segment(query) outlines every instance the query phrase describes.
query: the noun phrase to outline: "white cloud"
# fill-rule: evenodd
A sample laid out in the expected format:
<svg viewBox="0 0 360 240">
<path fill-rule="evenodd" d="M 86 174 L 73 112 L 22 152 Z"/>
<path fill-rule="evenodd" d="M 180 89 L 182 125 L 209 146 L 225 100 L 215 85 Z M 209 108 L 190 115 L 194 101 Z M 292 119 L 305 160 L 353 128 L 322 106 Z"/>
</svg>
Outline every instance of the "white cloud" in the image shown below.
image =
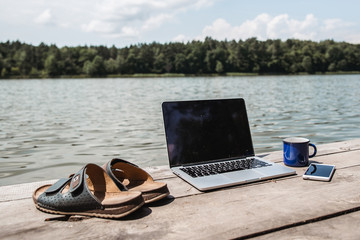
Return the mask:
<svg viewBox="0 0 360 240">
<path fill-rule="evenodd" d="M 356 44 L 360 44 L 360 33 L 352 33 L 354 34 L 350 34 L 347 36 L 347 40 L 346 41 Z"/>
<path fill-rule="evenodd" d="M 52 17 L 51 10 L 49 9 L 44 10 L 40 15 L 39 15 L 34 19 L 35 23 L 42 24 L 48 24 L 52 23 Z"/>
<path fill-rule="evenodd" d="M 248 20 L 239 26 L 231 27 L 232 29 L 232 38 L 237 39 L 245 37 L 246 38 L 250 38 L 256 36 L 263 36 L 267 34 L 267 26 L 266 28 L 267 23 L 271 21 L 271 17 L 267 14 L 260 14 L 253 20 Z"/>
<path fill-rule="evenodd" d="M 190 40 L 189 38 L 182 34 L 180 34 L 178 35 L 171 40 L 174 42 L 185 42 Z"/>
<path fill-rule="evenodd" d="M 5 0 L 4 8 L 0 8 L 0 19 L 5 19 L 9 24 L 26 25 L 29 23 L 29 19 L 37 24 L 48 25 L 50 24 L 63 30 L 78 31 L 88 33 L 92 33 L 97 37 L 101 36 L 107 38 L 130 36 L 138 38 L 153 30 L 161 27 L 166 23 L 180 21 L 176 18 L 181 14 L 185 14 L 190 10 L 200 10 L 205 7 L 211 6 L 216 0 L 117 0 L 79 0 L 75 1 L 71 0 L 55 0 L 51 1 L 45 0 L 36 0 L 32 1 L 20 0 Z"/>
<path fill-rule="evenodd" d="M 288 14 L 283 14 L 275 16 L 270 16 L 269 14 L 263 13 L 251 20 L 248 20 L 237 26 L 233 26 L 224 19 L 220 18 L 215 20 L 212 24 L 204 27 L 202 33 L 196 38 L 201 40 L 208 36 L 220 40 L 229 39 L 244 40 L 252 37 L 256 37 L 260 40 L 273 39 L 280 39 L 285 40 L 291 38 L 306 40 L 311 40 L 315 41 L 327 39 L 337 39 L 354 42 L 351 38 L 356 39 L 349 28 L 355 25 L 352 23 L 346 22 L 340 19 L 327 19 L 323 21 L 318 20 L 313 14 L 307 14 L 303 20 L 292 19 Z"/>
<path fill-rule="evenodd" d="M 120 36 L 127 37 L 137 37 L 139 34 L 138 30 L 134 28 L 130 27 L 123 27 L 121 30 Z"/>
<path fill-rule="evenodd" d="M 167 21 L 172 19 L 173 17 L 172 15 L 168 14 L 158 14 L 160 15 L 153 16 L 146 20 L 143 24 L 142 29 L 147 30 L 149 30 L 160 27 L 163 23 Z"/>
<path fill-rule="evenodd" d="M 193 9 L 198 9 L 202 7 L 211 5 L 214 0 L 209 1 L 201 0 L 170 0 L 166 1 L 158 0 L 124 0 L 120 1 L 114 0 L 107 0 L 95 5 L 92 19 L 87 23 L 83 25 L 83 30 L 90 32 L 99 32 L 107 35 L 118 36 L 124 36 L 124 35 L 136 37 L 136 33 L 139 37 L 143 31 L 149 31 L 160 27 L 165 23 L 175 18 L 178 13 Z M 94 23 L 102 23 L 95 26 Z"/>
<path fill-rule="evenodd" d="M 273 18 L 265 25 L 267 29 L 267 33 L 265 37 L 273 39 L 277 38 L 284 39 L 290 38 L 305 39 L 313 39 L 316 37 L 318 26 L 318 21 L 312 14 L 308 14 L 303 21 L 292 19 L 286 14 L 278 15 Z"/>
<path fill-rule="evenodd" d="M 347 22 L 337 18 L 335 19 L 328 19 L 324 21 L 324 29 L 327 31 L 331 31 L 338 28 L 349 27 L 354 26 L 354 23 Z"/>
<path fill-rule="evenodd" d="M 98 20 L 93 20 L 88 23 L 89 24 L 84 24 L 82 25 L 82 29 L 87 32 L 91 32 L 106 33 L 113 32 L 115 28 L 115 25 L 109 22 L 102 21 Z"/>
<path fill-rule="evenodd" d="M 216 20 L 215 20 L 211 26 L 206 26 L 203 30 L 202 34 L 204 37 L 209 36 L 211 36 L 218 39 L 221 38 L 223 39 L 227 37 L 232 35 L 233 27 L 225 20 L 221 18 L 220 18 Z"/>
</svg>

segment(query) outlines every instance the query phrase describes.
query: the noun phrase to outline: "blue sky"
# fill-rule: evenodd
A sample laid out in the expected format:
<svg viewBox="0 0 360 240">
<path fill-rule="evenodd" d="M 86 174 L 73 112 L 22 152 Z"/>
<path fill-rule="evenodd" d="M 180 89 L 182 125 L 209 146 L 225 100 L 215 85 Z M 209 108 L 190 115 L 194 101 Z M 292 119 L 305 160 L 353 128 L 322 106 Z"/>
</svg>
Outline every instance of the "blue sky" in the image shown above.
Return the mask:
<svg viewBox="0 0 360 240">
<path fill-rule="evenodd" d="M 354 43 L 360 43 L 360 1 L 350 0 L 300 0 L 296 1 L 284 0 L 182 0 L 33 0 L 0 0 L 0 42 L 20 40 L 19 41 L 37 45 L 42 42 L 59 46 L 98 45 L 124 47 L 132 44 L 156 42 L 162 43 L 180 41 L 202 40 L 207 36 L 220 40 L 245 40 L 251 37 L 256 37 L 260 40 L 273 39 L 280 39 L 285 40 L 291 38 L 318 41 L 329 39 Z"/>
</svg>

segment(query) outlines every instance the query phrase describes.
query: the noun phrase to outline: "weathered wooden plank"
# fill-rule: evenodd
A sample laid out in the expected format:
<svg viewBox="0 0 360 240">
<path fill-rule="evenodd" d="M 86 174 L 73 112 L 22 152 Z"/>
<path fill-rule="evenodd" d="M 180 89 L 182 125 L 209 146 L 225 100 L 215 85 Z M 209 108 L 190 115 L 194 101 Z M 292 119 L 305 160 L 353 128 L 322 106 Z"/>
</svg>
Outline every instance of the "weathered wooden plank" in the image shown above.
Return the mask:
<svg viewBox="0 0 360 240">
<path fill-rule="evenodd" d="M 35 238 L 40 239 L 52 236 L 59 236 L 59 238 L 70 238 L 76 236 L 102 238 L 120 238 L 141 239 L 145 238 L 168 239 L 190 238 L 194 239 L 209 238 L 214 239 L 218 238 L 225 239 L 243 236 L 307 220 L 360 206 L 360 192 L 359 187 L 360 167 L 357 163 L 360 156 L 360 151 L 352 151 L 336 154 L 319 156 L 316 161 L 336 163 L 338 167 L 332 182 L 303 181 L 300 176 L 284 179 L 234 187 L 206 193 L 175 198 L 174 202 L 169 200 L 156 205 L 150 205 L 122 220 L 108 220 L 93 218 L 73 218 L 73 220 L 83 219 L 77 222 L 66 222 L 58 221 L 44 222 L 45 218 L 54 216 L 37 211 L 30 199 L 4 202 L 0 204 L 0 223 L 3 229 L 0 234 L 1 239 Z M 164 180 L 179 180 L 180 182 L 168 182 L 172 192 L 173 185 L 184 185 L 181 179 L 174 178 Z M 343 224 L 339 222 L 339 227 Z"/>
<path fill-rule="evenodd" d="M 360 212 L 358 211 L 325 220 L 302 225 L 297 227 L 290 228 L 283 230 L 274 232 L 260 236 L 253 239 L 260 240 L 277 240 L 300 239 L 360 239 Z"/>
<path fill-rule="evenodd" d="M 47 180 L 49 181 L 44 181 L 29 183 L 19 184 L 15 185 L 3 186 L 0 187 L 0 203 L 6 201 L 11 201 L 29 198 L 31 197 L 34 190 L 43 185 L 49 184 L 53 184 L 56 180 Z"/>
</svg>

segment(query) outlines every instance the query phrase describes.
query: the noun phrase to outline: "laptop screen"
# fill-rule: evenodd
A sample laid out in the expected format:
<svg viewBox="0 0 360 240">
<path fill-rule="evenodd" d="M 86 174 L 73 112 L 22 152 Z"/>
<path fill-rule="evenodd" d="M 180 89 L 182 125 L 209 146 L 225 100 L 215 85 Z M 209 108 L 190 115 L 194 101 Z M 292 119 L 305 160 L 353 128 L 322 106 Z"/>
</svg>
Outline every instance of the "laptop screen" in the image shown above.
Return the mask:
<svg viewBox="0 0 360 240">
<path fill-rule="evenodd" d="M 240 158 L 254 155 L 251 135 L 245 105 L 244 99 L 224 99 L 222 100 L 179 101 L 177 102 L 164 102 L 162 105 L 165 131 L 170 167 L 225 159 Z"/>
</svg>

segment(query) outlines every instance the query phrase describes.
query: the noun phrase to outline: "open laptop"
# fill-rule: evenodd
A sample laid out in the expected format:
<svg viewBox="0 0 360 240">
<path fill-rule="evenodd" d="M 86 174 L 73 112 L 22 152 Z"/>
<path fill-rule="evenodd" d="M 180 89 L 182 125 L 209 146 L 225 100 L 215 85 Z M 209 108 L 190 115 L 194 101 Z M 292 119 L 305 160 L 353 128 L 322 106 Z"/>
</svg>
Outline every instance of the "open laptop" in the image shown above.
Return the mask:
<svg viewBox="0 0 360 240">
<path fill-rule="evenodd" d="M 162 107 L 167 147 L 170 167 L 174 174 L 175 174 L 198 189 L 202 191 L 268 179 L 295 174 L 295 171 L 280 164 L 273 163 L 255 156 L 247 114 L 244 99 L 240 98 L 236 99 L 206 100 L 163 102 Z"/>
</svg>

